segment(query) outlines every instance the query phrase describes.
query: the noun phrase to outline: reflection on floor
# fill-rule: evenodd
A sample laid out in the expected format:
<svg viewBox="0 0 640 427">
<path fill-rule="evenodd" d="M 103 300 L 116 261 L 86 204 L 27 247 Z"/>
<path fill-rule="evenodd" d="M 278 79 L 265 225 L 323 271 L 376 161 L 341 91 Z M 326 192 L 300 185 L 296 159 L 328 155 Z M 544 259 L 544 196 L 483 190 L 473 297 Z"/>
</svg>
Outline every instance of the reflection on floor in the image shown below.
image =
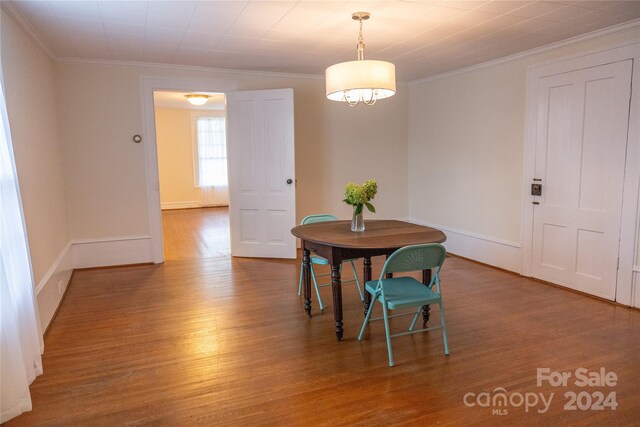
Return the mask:
<svg viewBox="0 0 640 427">
<path fill-rule="evenodd" d="M 297 292 L 300 261 L 225 257 L 167 261 L 163 264 L 76 271 L 58 313 L 45 338 L 44 371 L 30 386 L 34 409 L 10 421 L 7 426 L 120 426 L 124 425 L 177 426 L 339 426 L 344 425 L 467 426 L 527 425 L 532 426 L 638 426 L 640 407 L 640 315 L 638 311 L 543 284 L 455 257 L 446 260 L 441 274 L 451 355 L 444 356 L 441 331 L 394 338 L 395 367 L 389 369 L 383 323 L 374 322 L 361 342 L 356 339 L 364 314 L 357 292 L 351 287 L 343 289 L 344 341 L 336 342 L 330 287 L 320 289 L 328 307 L 320 313 L 314 295 L 311 319 L 306 314 Z M 600 405 L 601 410 L 565 410 L 571 392 L 597 402 L 597 393 L 615 396 L 616 411 Z M 591 373 L 616 373 L 616 386 L 582 387 L 575 384 L 577 368 L 585 368 Z M 552 374 L 571 373 L 567 386 L 554 386 L 548 381 L 536 382 L 539 368 L 549 368 Z M 399 333 L 408 326 L 409 318 L 391 318 L 391 327 Z M 373 277 L 379 276 L 384 257 L 373 258 Z M 438 307 L 432 307 L 433 326 L 438 325 Z M 510 397 L 509 403 L 501 403 L 503 394 Z M 379 305 L 373 314 L 382 315 Z"/>
<path fill-rule="evenodd" d="M 228 207 L 214 207 L 210 208 L 170 210 L 162 211 L 162 216 L 165 260 L 177 260 L 220 257 L 230 255 L 230 243 Z"/>
</svg>

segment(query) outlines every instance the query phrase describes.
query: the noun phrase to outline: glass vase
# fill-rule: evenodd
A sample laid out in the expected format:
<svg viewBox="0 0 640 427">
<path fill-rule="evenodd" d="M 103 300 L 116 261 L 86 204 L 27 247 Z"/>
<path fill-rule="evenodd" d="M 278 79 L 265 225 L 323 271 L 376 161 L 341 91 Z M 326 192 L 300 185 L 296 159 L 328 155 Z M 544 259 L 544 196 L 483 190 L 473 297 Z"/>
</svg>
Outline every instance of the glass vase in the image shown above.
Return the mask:
<svg viewBox="0 0 640 427">
<path fill-rule="evenodd" d="M 365 230 L 365 226 L 364 221 L 363 214 L 362 210 L 360 213 L 356 214 L 356 208 L 354 208 L 352 220 L 351 225 L 351 231 L 356 232 L 361 232 Z"/>
</svg>

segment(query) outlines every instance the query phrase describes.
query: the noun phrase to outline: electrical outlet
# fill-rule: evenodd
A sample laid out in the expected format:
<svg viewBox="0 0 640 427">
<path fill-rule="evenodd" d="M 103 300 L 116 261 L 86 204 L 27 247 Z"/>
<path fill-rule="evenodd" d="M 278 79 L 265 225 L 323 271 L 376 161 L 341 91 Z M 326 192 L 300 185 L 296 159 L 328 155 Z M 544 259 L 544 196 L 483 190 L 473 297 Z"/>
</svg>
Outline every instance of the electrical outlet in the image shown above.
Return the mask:
<svg viewBox="0 0 640 427">
<path fill-rule="evenodd" d="M 64 290 L 64 285 L 62 279 L 60 282 L 59 280 L 58 286 L 59 294 L 62 294 Z"/>
</svg>

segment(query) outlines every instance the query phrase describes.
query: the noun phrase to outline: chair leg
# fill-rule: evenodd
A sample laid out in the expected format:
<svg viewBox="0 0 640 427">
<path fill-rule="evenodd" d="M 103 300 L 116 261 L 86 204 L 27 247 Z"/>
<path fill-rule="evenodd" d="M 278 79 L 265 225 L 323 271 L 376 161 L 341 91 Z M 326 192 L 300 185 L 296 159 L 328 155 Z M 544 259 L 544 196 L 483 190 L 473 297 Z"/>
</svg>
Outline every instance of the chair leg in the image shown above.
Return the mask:
<svg viewBox="0 0 640 427">
<path fill-rule="evenodd" d="M 299 284 L 298 291 L 297 295 L 300 296 L 301 294 L 303 278 L 303 265 L 301 265 L 300 269 Z"/>
<path fill-rule="evenodd" d="M 316 278 L 314 270 L 313 265 L 310 265 L 310 271 L 311 275 L 314 285 L 318 300 L 319 304 L 319 307 L 320 311 L 323 311 L 323 307 L 324 308 Z"/>
<path fill-rule="evenodd" d="M 361 287 L 356 269 L 353 261 L 350 261 L 354 277 L 358 291 L 360 296 L 360 300 L 363 301 L 364 301 L 364 296 Z"/>
<path fill-rule="evenodd" d="M 447 337 L 446 330 L 445 318 L 442 300 L 440 300 L 439 305 L 441 322 L 443 334 L 444 345 L 445 351 L 445 355 L 449 355 L 449 350 Z"/>
<path fill-rule="evenodd" d="M 361 341 L 365 328 L 369 321 L 374 305 L 377 299 L 377 295 L 373 295 L 372 297 L 372 301 L 368 310 L 361 328 L 361 330 L 358 336 L 358 341 Z"/>
<path fill-rule="evenodd" d="M 388 315 L 386 302 L 381 301 L 383 308 L 383 317 L 384 321 L 386 338 L 388 350 L 389 365 L 390 367 L 394 366 L 394 363 L 391 343 L 390 334 L 390 329 L 388 319 Z"/>
<path fill-rule="evenodd" d="M 414 316 L 409 328 L 409 331 L 413 331 L 418 318 L 421 312 L 422 312 L 423 306 L 419 306 L 418 310 Z"/>
</svg>

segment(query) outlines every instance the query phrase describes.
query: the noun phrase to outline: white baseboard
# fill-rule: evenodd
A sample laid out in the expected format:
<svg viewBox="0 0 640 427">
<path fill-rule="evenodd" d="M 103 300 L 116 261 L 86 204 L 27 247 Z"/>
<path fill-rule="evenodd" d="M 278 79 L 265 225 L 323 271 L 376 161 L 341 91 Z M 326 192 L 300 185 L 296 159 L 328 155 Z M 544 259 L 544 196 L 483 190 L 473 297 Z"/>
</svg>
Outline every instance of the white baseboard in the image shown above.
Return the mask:
<svg viewBox="0 0 640 427">
<path fill-rule="evenodd" d="M 210 205 L 203 205 L 202 203 L 195 201 L 185 201 L 183 202 L 167 202 L 161 203 L 161 210 L 189 209 L 195 208 L 210 207 L 221 207 L 228 206 L 228 203 L 222 203 Z"/>
<path fill-rule="evenodd" d="M 73 261 L 71 253 L 71 244 L 69 243 L 63 249 L 58 257 L 44 277 L 38 284 L 36 288 L 36 296 L 40 320 L 42 331 L 45 331 L 52 319 L 61 301 L 70 280 L 73 269 Z"/>
<path fill-rule="evenodd" d="M 183 201 L 179 202 L 161 202 L 161 210 L 182 209 L 198 208 L 201 207 L 201 203 L 197 201 Z"/>
<path fill-rule="evenodd" d="M 43 279 L 38 284 L 36 288 L 36 295 L 41 327 L 44 332 L 49 325 L 61 301 L 65 291 L 70 281 L 73 269 L 152 262 L 151 241 L 151 236 L 127 236 L 123 237 L 102 239 L 73 241 L 66 245 Z"/>
<path fill-rule="evenodd" d="M 632 272 L 633 275 L 632 284 L 631 302 L 633 307 L 640 308 L 640 266 L 634 266 Z"/>
<path fill-rule="evenodd" d="M 143 263 L 153 262 L 151 236 L 127 236 L 111 238 L 83 240 L 72 241 L 73 268 L 85 268 L 120 265 Z"/>
<path fill-rule="evenodd" d="M 481 262 L 490 265 L 521 274 L 522 272 L 522 244 L 503 240 L 481 235 L 454 228 L 412 219 L 407 220 L 413 223 L 436 228 L 443 231 L 447 235 L 447 240 L 443 244 L 450 253 Z"/>
</svg>

